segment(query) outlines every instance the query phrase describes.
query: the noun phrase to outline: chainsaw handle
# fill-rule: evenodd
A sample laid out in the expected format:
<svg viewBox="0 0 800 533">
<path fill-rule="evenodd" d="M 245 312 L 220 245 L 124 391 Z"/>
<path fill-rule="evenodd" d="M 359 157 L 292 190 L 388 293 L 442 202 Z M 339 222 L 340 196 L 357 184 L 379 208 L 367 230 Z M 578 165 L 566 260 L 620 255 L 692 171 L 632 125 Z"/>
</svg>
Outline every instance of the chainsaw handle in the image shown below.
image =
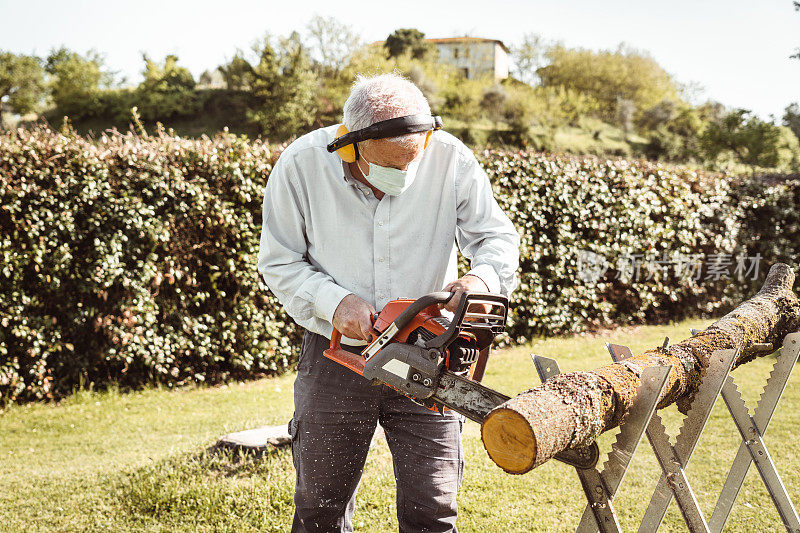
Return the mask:
<svg viewBox="0 0 800 533">
<path fill-rule="evenodd" d="M 331 342 L 328 350 L 324 350 L 323 355 L 328 358 L 340 364 L 363 376 L 365 365 L 365 360 L 362 355 L 350 352 L 341 348 L 341 333 L 334 327 L 331 336 Z"/>
<path fill-rule="evenodd" d="M 471 322 L 466 325 L 473 329 L 478 328 L 492 336 L 483 335 L 488 344 L 478 343 L 478 347 L 482 349 L 491 344 L 497 333 L 503 329 L 507 318 L 508 298 L 501 294 L 477 292 L 463 292 L 461 296 L 455 313 L 447 330 L 438 336 L 426 342 L 426 348 L 441 348 L 447 345 L 458 335 L 461 330 L 466 328 L 463 321 L 468 318 L 479 319 L 481 323 Z M 477 313 L 469 312 L 470 304 L 484 304 L 502 309 L 501 313 Z"/>
<path fill-rule="evenodd" d="M 393 322 L 398 330 L 402 330 L 407 324 L 425 308 L 435 305 L 442 305 L 447 303 L 451 300 L 455 293 L 441 291 L 427 294 L 419 298 L 412 303 L 397 316 Z M 341 333 L 334 328 L 331 338 L 331 350 L 339 347 L 341 337 Z M 377 319 L 379 313 L 375 313 L 372 318 L 373 324 Z"/>
<path fill-rule="evenodd" d="M 403 312 L 398 315 L 394 322 L 398 330 L 402 330 L 416 315 L 424 309 L 433 305 L 439 305 L 448 303 L 456 293 L 446 292 L 435 292 L 422 296 L 408 306 Z"/>
<path fill-rule="evenodd" d="M 337 350 L 341 349 L 341 332 L 334 327 L 332 331 L 330 342 L 330 350 Z M 372 320 L 373 324 L 378 313 L 375 313 Z"/>
<path fill-rule="evenodd" d="M 341 334 L 334 326 L 332 333 L 330 341 L 330 350 L 337 350 L 341 348 Z"/>
</svg>

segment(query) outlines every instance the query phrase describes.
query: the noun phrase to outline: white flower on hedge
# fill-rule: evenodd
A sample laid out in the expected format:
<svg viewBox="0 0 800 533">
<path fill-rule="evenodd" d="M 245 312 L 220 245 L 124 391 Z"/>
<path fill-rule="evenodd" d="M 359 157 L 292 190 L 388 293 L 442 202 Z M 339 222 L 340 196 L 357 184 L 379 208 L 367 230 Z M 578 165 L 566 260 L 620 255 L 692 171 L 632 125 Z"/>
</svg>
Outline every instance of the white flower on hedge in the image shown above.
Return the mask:
<svg viewBox="0 0 800 533">
<path fill-rule="evenodd" d="M 578 277 L 583 281 L 587 283 L 595 283 L 605 274 L 609 267 L 609 264 L 605 256 L 586 250 L 580 250 L 577 252 L 578 266 Z"/>
</svg>

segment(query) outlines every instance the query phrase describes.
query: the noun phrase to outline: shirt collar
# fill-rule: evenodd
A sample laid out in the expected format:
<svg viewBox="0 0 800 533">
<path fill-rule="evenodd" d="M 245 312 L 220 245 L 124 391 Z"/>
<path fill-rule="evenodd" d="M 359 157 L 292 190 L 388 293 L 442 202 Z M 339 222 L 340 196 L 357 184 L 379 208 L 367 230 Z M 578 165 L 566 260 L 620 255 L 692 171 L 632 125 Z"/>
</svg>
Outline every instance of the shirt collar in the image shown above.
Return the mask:
<svg viewBox="0 0 800 533">
<path fill-rule="evenodd" d="M 365 195 L 374 197 L 370 188 L 362 182 L 355 178 L 350 170 L 348 163 L 342 161 L 343 175 L 343 179 L 345 183 L 354 188 L 355 188 Z"/>
<path fill-rule="evenodd" d="M 357 186 L 363 186 L 363 183 L 362 183 L 354 177 L 351 171 L 348 163 L 344 161 L 341 161 L 342 165 L 343 173 L 342 177 L 345 182 Z"/>
</svg>

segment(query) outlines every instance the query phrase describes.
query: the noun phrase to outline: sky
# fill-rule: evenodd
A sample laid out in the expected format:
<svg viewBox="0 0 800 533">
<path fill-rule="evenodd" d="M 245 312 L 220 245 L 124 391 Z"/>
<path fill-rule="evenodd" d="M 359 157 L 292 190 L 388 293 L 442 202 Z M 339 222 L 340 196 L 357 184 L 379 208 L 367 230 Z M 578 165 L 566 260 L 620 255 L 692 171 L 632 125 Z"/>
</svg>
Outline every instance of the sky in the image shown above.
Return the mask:
<svg viewBox="0 0 800 533">
<path fill-rule="evenodd" d="M 142 52 L 159 61 L 172 52 L 196 77 L 231 58 L 237 48 L 245 50 L 264 34 L 286 35 L 293 30 L 302 31 L 313 15 L 330 16 L 351 26 L 366 42 L 382 40 L 396 28 L 415 27 L 431 38 L 469 35 L 501 40 L 511 47 L 527 33 L 538 33 L 546 39 L 562 41 L 567 46 L 594 49 L 615 49 L 620 42 L 649 53 L 679 82 L 700 84 L 700 102 L 711 98 L 728 106 L 751 109 L 763 118 L 782 117 L 784 108 L 791 102 L 800 102 L 800 60 L 788 58 L 800 45 L 800 12 L 795 12 L 791 0 L 728 1 L 708 0 L 672 0 L 668 2 L 646 2 L 641 0 L 561 1 L 464 0 L 447 2 L 408 0 L 401 2 L 358 2 L 346 0 L 263 1 L 151 0 L 126 1 L 66 0 L 0 0 L 0 50 L 44 56 L 53 48 L 63 45 L 82 54 L 92 48 L 104 55 L 108 67 L 135 84 L 141 80 Z"/>
</svg>

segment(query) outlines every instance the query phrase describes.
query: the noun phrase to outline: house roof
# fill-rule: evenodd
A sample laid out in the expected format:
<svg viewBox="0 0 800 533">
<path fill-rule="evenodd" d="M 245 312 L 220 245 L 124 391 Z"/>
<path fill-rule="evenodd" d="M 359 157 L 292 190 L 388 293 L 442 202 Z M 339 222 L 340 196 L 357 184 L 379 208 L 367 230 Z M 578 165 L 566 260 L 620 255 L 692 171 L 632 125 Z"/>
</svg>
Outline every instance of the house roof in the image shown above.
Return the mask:
<svg viewBox="0 0 800 533">
<path fill-rule="evenodd" d="M 501 40 L 484 38 L 464 36 L 462 37 L 438 38 L 434 39 L 425 39 L 426 42 L 437 44 L 457 44 L 473 42 L 493 42 L 499 44 L 505 52 L 509 53 L 510 52 L 508 48 Z M 386 42 L 383 40 L 371 43 L 371 45 L 382 45 Z"/>
<path fill-rule="evenodd" d="M 439 38 L 435 39 L 426 39 L 426 41 L 436 44 L 454 44 L 474 42 L 493 42 L 499 44 L 507 53 L 509 50 L 505 44 L 501 40 L 484 38 L 464 36 L 462 37 Z"/>
</svg>

